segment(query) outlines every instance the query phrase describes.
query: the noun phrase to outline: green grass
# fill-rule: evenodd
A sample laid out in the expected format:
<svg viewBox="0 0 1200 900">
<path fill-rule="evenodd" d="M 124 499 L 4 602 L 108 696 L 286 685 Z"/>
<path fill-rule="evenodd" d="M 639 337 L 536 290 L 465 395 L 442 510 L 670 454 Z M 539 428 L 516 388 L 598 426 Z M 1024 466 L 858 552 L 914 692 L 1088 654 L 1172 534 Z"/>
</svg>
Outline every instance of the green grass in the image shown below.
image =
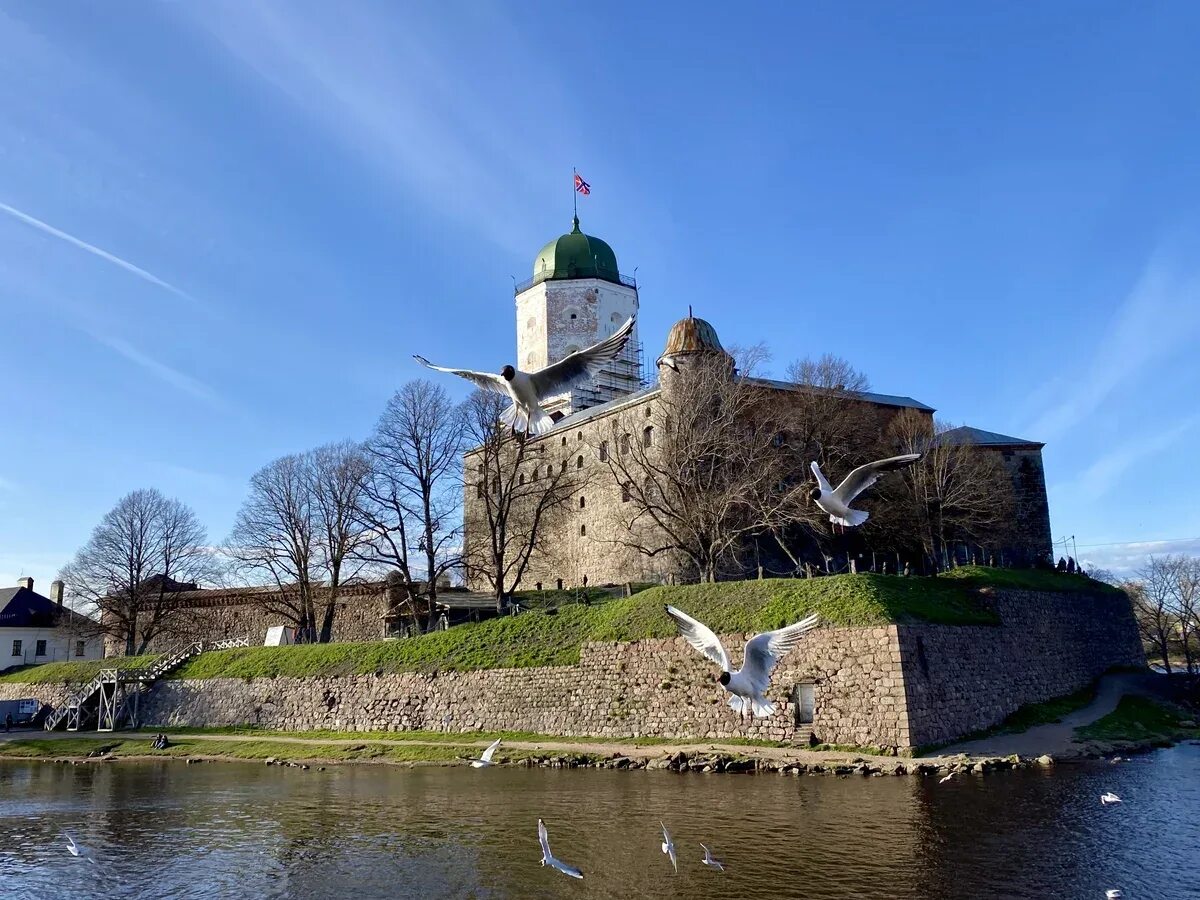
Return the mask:
<svg viewBox="0 0 1200 900">
<path fill-rule="evenodd" d="M 0 742 L 0 758 L 39 759 L 82 759 L 103 751 L 116 758 L 141 757 L 157 757 L 176 758 L 205 757 L 253 761 L 260 761 L 273 757 L 280 761 L 379 762 L 406 763 L 447 763 L 478 755 L 479 747 L 469 744 L 447 745 L 391 745 L 363 741 L 348 746 L 316 743 L 279 742 L 266 739 L 221 742 L 172 737 L 169 748 L 154 751 L 151 739 L 127 739 L 117 740 L 98 738 L 46 739 L 23 739 Z M 502 748 L 498 754 L 498 760 L 513 762 L 544 754 L 544 752 Z"/>
<path fill-rule="evenodd" d="M 1200 729 L 1182 727 L 1181 722 L 1191 719 L 1184 711 L 1172 705 L 1135 695 L 1127 695 L 1121 699 L 1116 709 L 1092 724 L 1076 729 L 1076 737 L 1087 740 L 1169 742 L 1186 738 L 1200 738 Z"/>
<path fill-rule="evenodd" d="M 1074 693 L 1056 698 L 1040 703 L 1023 706 L 1011 714 L 990 733 L 997 734 L 1020 733 L 1037 726 L 1061 722 L 1067 715 L 1085 707 L 1094 700 L 1096 688 L 1094 684 Z"/>
<path fill-rule="evenodd" d="M 156 655 L 113 658 L 76 662 L 49 663 L 23 667 L 0 677 L 0 683 L 27 683 L 31 684 L 72 682 L 85 683 L 92 680 L 100 670 L 107 668 L 120 668 L 131 669 L 148 667 L 156 659 Z"/>
<path fill-rule="evenodd" d="M 831 576 L 815 579 L 777 579 L 649 588 L 629 598 L 610 599 L 590 606 L 575 604 L 488 620 L 406 640 L 283 647 L 254 647 L 204 653 L 185 664 L 172 677 L 188 679 L 322 676 L 440 670 L 461 671 L 497 668 L 577 664 L 583 643 L 595 641 L 627 641 L 675 636 L 676 628 L 662 608 L 670 602 L 707 623 L 718 633 L 753 632 L 778 628 L 816 610 L 828 624 L 839 626 L 874 626 L 892 623 L 997 624 L 997 617 L 981 602 L 979 590 L 988 587 L 1081 591 L 1085 578 L 1052 572 L 1015 571 L 968 567 L 934 578 L 888 576 L 869 574 Z M 85 681 L 103 664 L 50 664 L 6 676 L 7 681 Z"/>
<path fill-rule="evenodd" d="M 1121 593 L 1119 589 L 1109 584 L 1091 579 L 1083 575 L 1061 573 L 1054 570 L 1004 569 L 979 566 L 965 566 L 943 572 L 938 578 L 960 581 L 977 588 L 991 588 L 1066 593 L 1087 593 L 1104 594 Z"/>
</svg>

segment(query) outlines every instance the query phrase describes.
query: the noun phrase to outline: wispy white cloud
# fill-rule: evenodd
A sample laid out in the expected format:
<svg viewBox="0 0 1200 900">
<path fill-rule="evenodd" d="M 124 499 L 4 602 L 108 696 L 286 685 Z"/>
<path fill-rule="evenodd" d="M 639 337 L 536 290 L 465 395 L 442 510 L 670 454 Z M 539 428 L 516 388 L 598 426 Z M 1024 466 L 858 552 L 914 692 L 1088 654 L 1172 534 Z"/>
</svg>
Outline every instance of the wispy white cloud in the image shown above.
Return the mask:
<svg viewBox="0 0 1200 900">
<path fill-rule="evenodd" d="M 217 392 L 205 383 L 147 355 L 122 339 L 95 333 L 91 333 L 93 339 L 112 350 L 130 362 L 138 366 L 165 383 L 215 408 L 224 409 L 227 405 Z"/>
<path fill-rule="evenodd" d="M 195 298 L 175 286 L 142 268 L 103 249 L 74 236 L 5 203 L 0 202 L 0 210 L 30 226 L 108 262 L 148 282 L 195 303 Z"/>
<path fill-rule="evenodd" d="M 1081 548 L 1080 561 L 1085 565 L 1109 570 L 1120 577 L 1130 577 L 1152 557 L 1176 554 L 1190 556 L 1200 556 L 1200 537 L 1192 538 L 1115 544 Z"/>
<path fill-rule="evenodd" d="M 1101 408 L 1117 389 L 1128 384 L 1152 366 L 1161 367 L 1181 351 L 1192 346 L 1200 335 L 1200 274 L 1193 272 L 1181 273 L 1160 258 L 1152 261 L 1135 287 L 1115 313 L 1105 334 L 1097 344 L 1087 363 L 1069 379 L 1053 404 L 1023 431 L 1042 440 L 1052 440 L 1063 435 Z"/>
<path fill-rule="evenodd" d="M 1124 443 L 1109 450 L 1097 459 L 1081 473 L 1077 479 L 1062 486 L 1063 490 L 1074 490 L 1094 498 L 1104 495 L 1112 488 L 1118 479 L 1137 463 L 1169 448 L 1175 444 L 1200 423 L 1200 415 L 1194 415 L 1154 434 L 1140 435 L 1135 439 Z"/>
</svg>

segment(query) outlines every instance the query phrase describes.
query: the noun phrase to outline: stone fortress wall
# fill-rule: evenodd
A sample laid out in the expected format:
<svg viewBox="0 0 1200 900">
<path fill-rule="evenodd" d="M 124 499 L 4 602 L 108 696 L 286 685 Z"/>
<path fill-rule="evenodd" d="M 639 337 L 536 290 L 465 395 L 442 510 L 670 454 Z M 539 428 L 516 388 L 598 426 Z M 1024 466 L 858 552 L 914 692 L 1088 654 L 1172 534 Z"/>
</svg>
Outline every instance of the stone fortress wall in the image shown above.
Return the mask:
<svg viewBox="0 0 1200 900">
<path fill-rule="evenodd" d="M 868 628 L 820 628 L 777 668 L 769 695 L 780 707 L 772 718 L 744 722 L 727 706 L 713 667 L 680 638 L 585 645 L 579 665 L 466 672 L 431 672 L 311 678 L 162 680 L 142 702 L 143 720 L 150 725 L 211 726 L 250 725 L 279 730 L 517 730 L 568 736 L 655 737 L 698 739 L 748 738 L 877 747 L 904 752 L 944 742 L 999 722 L 1021 706 L 1077 691 L 1114 666 L 1145 665 L 1129 602 L 1119 594 L 1074 595 L 1002 591 L 989 597 L 1003 624 L 996 626 L 898 625 Z M 66 694 L 62 685 L 0 684 L 0 699 L 31 697 L 58 704 Z M 812 683 L 815 701 L 812 725 L 796 723 L 793 688 Z M 739 662 L 746 635 L 724 637 L 732 658 Z"/>
</svg>

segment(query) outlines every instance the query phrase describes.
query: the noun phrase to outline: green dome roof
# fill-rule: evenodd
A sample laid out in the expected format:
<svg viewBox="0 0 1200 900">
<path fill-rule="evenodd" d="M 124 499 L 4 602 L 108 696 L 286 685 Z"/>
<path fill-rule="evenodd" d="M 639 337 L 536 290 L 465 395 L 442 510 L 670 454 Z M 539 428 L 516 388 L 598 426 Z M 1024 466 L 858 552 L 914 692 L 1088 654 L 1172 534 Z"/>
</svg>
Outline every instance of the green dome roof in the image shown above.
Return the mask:
<svg viewBox="0 0 1200 900">
<path fill-rule="evenodd" d="M 615 254 L 611 247 L 601 239 L 581 233 L 576 215 L 571 232 L 547 243 L 536 257 L 533 268 L 534 282 L 563 279 L 597 278 L 620 284 L 622 280 L 619 272 Z"/>
</svg>

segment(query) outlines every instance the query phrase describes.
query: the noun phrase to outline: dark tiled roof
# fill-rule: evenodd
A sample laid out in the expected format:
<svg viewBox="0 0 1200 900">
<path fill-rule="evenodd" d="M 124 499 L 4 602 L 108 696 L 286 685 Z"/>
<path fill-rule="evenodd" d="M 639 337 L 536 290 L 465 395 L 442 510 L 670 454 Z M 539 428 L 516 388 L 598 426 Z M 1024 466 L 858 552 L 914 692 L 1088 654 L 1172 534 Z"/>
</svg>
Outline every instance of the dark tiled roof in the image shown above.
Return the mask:
<svg viewBox="0 0 1200 900">
<path fill-rule="evenodd" d="M 848 397 L 879 405 L 918 409 L 934 413 L 935 409 L 910 397 L 897 395 L 891 395 L 872 392 L 847 392 Z M 752 377 L 743 377 L 748 382 L 782 390 L 802 391 L 811 388 L 796 383 L 771 379 Z"/>
<path fill-rule="evenodd" d="M 0 589 L 0 627 L 55 627 L 60 616 L 63 611 L 70 617 L 86 618 L 70 610 L 60 610 L 54 601 L 25 587 Z"/>
<path fill-rule="evenodd" d="M 942 433 L 939 437 L 941 441 L 953 443 L 972 443 L 983 446 L 1014 447 L 1043 447 L 1045 443 L 1010 436 L 969 426 L 959 426 Z"/>
</svg>

